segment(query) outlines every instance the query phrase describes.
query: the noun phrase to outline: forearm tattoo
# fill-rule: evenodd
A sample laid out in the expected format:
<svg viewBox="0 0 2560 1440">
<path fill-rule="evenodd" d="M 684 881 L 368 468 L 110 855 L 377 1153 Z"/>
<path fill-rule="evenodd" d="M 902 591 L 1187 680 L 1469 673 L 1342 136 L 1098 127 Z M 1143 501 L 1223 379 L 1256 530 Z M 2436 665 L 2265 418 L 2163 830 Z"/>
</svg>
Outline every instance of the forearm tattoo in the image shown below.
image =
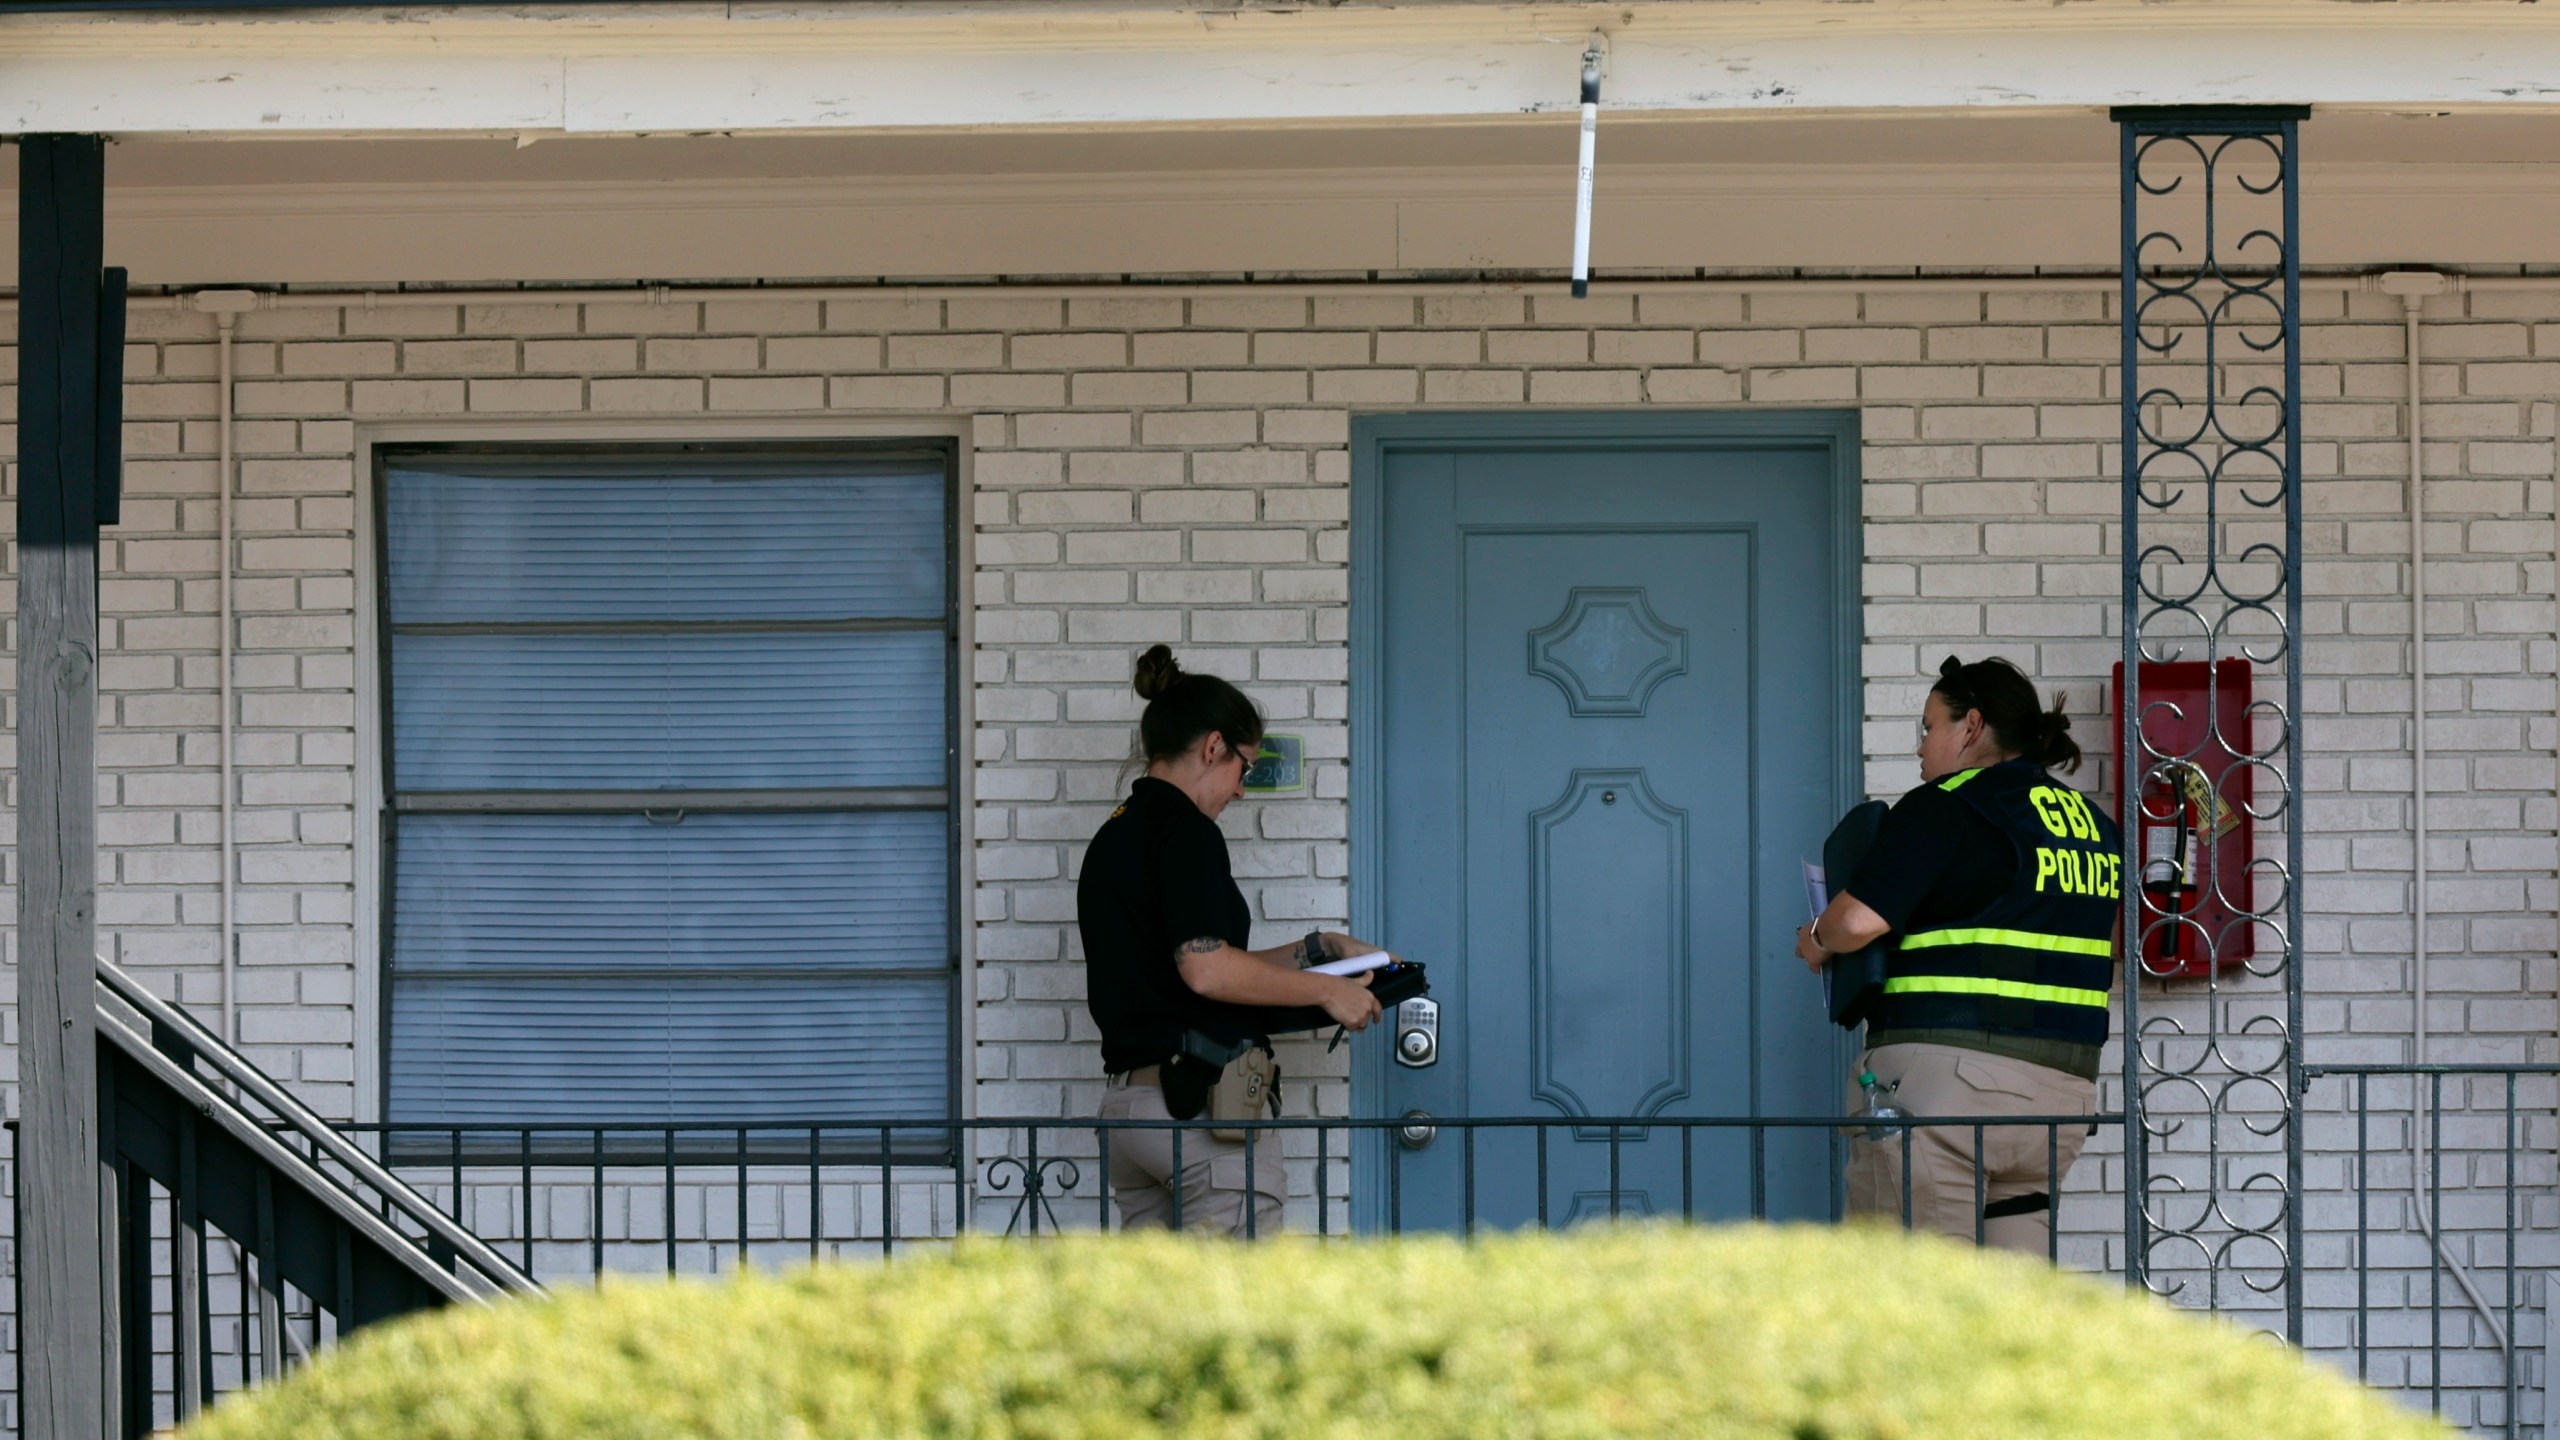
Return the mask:
<svg viewBox="0 0 2560 1440">
<path fill-rule="evenodd" d="M 1180 947 L 1178 953 L 1191 954 L 1199 954 L 1214 953 L 1228 947 L 1226 942 L 1219 938 L 1208 936 L 1201 936 L 1186 942 Z"/>
</svg>

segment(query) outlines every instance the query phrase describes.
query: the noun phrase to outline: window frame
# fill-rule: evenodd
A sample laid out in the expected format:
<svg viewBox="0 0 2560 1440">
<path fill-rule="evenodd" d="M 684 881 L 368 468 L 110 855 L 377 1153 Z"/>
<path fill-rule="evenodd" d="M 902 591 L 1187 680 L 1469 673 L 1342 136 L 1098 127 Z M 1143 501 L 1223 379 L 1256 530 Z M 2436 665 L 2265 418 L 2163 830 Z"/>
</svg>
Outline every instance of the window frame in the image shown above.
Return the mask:
<svg viewBox="0 0 2560 1440">
<path fill-rule="evenodd" d="M 370 567 L 359 600 L 371 610 L 360 682 L 370 688 L 371 754 L 359 762 L 375 779 L 359 803 L 370 809 L 372 904 L 360 906 L 358 924 L 369 932 L 370 1042 L 377 1060 L 360 1084 L 359 1101 L 385 1133 L 385 1147 L 444 1154 L 458 1146 L 465 1157 L 498 1141 L 493 1131 L 475 1144 L 471 1128 L 391 1121 L 394 936 L 399 817 L 403 813 L 490 814 L 645 813 L 653 808 L 594 791 L 525 792 L 554 803 L 511 804 L 511 792 L 423 792 L 441 798 L 406 804 L 396 777 L 388 476 L 393 467 L 425 458 L 568 459 L 590 467 L 627 463 L 638 473 L 686 460 L 832 463 L 914 459 L 940 468 L 943 505 L 944 774 L 939 804 L 922 803 L 926 791 L 880 792 L 873 804 L 812 803 L 807 794 L 705 790 L 681 809 L 726 813 L 852 812 L 864 809 L 943 810 L 947 940 L 939 974 L 948 982 L 942 1116 L 892 1116 L 906 1122 L 966 1115 L 969 999 L 969 759 L 964 753 L 969 654 L 964 568 L 966 560 L 964 452 L 957 436 L 926 432 L 901 434 L 660 438 L 613 433 L 563 438 L 553 434 L 445 439 L 387 435 L 369 438 L 363 544 Z M 911 1122 L 886 1150 L 876 1137 L 882 1124 L 855 1120 L 828 1128 L 824 1158 L 948 1165 L 956 1152 L 957 1132 L 934 1131 L 924 1144 Z M 726 1162 L 739 1154 L 736 1124 L 626 1126 L 634 1143 L 661 1137 L 675 1163 Z M 812 1154 L 809 1127 L 749 1126 L 751 1156 Z M 557 1144 L 535 1135 L 532 1153 L 537 1161 L 585 1160 L 591 1153 L 590 1129 L 553 1126 Z M 519 1154 L 516 1128 L 502 1142 L 508 1159 Z M 595 978 L 609 981 L 625 972 L 602 971 Z"/>
</svg>

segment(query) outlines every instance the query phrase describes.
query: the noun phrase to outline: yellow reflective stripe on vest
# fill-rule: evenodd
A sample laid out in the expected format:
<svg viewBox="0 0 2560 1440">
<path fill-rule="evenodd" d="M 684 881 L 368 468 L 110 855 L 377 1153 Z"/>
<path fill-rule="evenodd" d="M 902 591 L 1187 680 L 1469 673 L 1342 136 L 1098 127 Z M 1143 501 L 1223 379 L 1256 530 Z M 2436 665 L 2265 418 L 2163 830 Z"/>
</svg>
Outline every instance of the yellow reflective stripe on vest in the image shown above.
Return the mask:
<svg viewBox="0 0 2560 1440">
<path fill-rule="evenodd" d="M 1915 950 L 1956 945 L 1979 944 L 2070 954 L 2107 957 L 2113 954 L 2113 941 L 1996 928 L 1949 928 L 1912 934 L 1903 940 L 1900 949 Z"/>
<path fill-rule="evenodd" d="M 1964 976 L 1909 976 L 1890 978 L 1883 988 L 1886 994 L 1976 994 L 2102 1008 L 2109 1004 L 2106 991 Z M 1962 945 L 1983 945 L 2100 957 L 2112 955 L 2112 941 L 1993 928 L 1953 928 L 1924 932 L 1907 937 L 1900 948 L 1907 951 Z"/>
<path fill-rule="evenodd" d="M 1971 977 L 1945 976 L 1914 976 L 1889 979 L 1883 987 L 1885 994 L 1942 993 L 1975 994 L 2105 1009 L 2109 1004 L 2108 992 Z"/>
<path fill-rule="evenodd" d="M 1938 782 L 1940 790 L 1952 792 L 1982 772 L 1978 767 L 1959 772 Z"/>
</svg>

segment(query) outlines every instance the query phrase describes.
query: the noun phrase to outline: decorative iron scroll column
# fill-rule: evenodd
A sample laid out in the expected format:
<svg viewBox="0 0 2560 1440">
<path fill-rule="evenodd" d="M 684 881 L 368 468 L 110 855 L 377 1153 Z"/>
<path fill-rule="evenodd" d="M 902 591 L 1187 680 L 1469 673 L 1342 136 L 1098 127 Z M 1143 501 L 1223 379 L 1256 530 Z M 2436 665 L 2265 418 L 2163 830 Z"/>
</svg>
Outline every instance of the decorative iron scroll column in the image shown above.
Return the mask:
<svg viewBox="0 0 2560 1440">
<path fill-rule="evenodd" d="M 2301 926 L 2301 555 L 2300 324 L 2297 133 L 2302 107 L 2120 109 L 2123 693 L 2115 780 L 2147 808 L 2195 804 L 2192 837 L 2219 835 L 2221 818 L 2248 819 L 2247 849 L 2207 839 L 2164 871 L 2144 837 L 2175 832 L 2127 820 L 2123 1058 L 2127 1277 L 2186 1304 L 2245 1313 L 2302 1341 Z M 2201 661 L 2205 704 L 2142 698 L 2143 664 Z M 2242 673 L 2245 694 L 2217 694 Z"/>
</svg>

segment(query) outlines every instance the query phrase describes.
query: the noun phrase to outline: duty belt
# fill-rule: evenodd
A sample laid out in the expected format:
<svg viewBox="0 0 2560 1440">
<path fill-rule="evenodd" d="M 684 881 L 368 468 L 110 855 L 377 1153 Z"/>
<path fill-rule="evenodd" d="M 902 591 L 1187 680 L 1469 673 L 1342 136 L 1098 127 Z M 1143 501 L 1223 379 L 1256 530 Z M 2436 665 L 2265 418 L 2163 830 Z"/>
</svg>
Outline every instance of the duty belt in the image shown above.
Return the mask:
<svg viewBox="0 0 2560 1440">
<path fill-rule="evenodd" d="M 1971 1050 L 2029 1063 L 2094 1081 L 2099 1073 L 2102 1050 L 2100 1046 L 2048 1038 L 1955 1028 L 1919 1027 L 1885 1031 L 1870 1024 L 1864 1043 L 1869 1050 L 1897 1044 L 1931 1044 Z"/>
</svg>

